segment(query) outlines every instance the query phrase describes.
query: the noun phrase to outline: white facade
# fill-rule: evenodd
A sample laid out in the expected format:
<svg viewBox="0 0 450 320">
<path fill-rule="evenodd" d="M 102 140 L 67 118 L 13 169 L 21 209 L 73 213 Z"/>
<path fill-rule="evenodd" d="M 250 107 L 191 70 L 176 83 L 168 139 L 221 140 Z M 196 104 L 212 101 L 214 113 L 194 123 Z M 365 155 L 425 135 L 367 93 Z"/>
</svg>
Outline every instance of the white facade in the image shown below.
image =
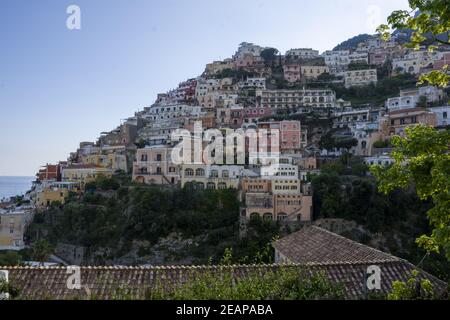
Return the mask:
<svg viewBox="0 0 450 320">
<path fill-rule="evenodd" d="M 295 59 L 312 59 L 320 57 L 319 52 L 318 50 L 314 50 L 310 48 L 295 48 L 297 49 L 292 49 L 288 50 L 285 54 L 286 57 L 289 57 Z"/>
<path fill-rule="evenodd" d="M 450 125 L 450 106 L 440 106 L 442 107 L 437 107 L 429 108 L 428 110 L 432 112 L 436 115 L 437 121 L 437 126 L 445 126 L 443 127 Z"/>
<path fill-rule="evenodd" d="M 375 69 L 368 69 L 366 70 L 357 70 L 347 71 L 344 73 L 345 79 L 345 87 L 347 88 L 355 86 L 363 86 L 378 82 L 377 81 L 377 70 Z"/>
</svg>

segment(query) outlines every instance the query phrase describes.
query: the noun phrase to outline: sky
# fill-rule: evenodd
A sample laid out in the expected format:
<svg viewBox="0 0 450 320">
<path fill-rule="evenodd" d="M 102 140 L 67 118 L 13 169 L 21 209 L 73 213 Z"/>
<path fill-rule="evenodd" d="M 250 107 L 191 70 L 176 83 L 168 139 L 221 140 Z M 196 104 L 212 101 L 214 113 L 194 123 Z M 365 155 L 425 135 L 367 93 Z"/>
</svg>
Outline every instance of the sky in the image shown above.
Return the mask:
<svg viewBox="0 0 450 320">
<path fill-rule="evenodd" d="M 157 93 L 169 91 L 184 80 L 201 74 L 207 63 L 232 56 L 242 41 L 278 48 L 282 53 L 291 48 L 306 47 L 323 51 L 331 49 L 339 43 L 361 33 L 373 33 L 376 26 L 384 21 L 393 10 L 408 9 L 408 0 L 160 0 L 0 0 L 0 176 L 33 176 L 41 165 L 67 159 L 69 153 L 75 151 L 81 141 L 95 141 L 101 132 L 114 129 L 124 119 L 154 102 Z M 69 30 L 65 24 L 70 15 L 66 11 L 70 5 L 78 5 L 81 13 L 81 29 Z"/>
</svg>

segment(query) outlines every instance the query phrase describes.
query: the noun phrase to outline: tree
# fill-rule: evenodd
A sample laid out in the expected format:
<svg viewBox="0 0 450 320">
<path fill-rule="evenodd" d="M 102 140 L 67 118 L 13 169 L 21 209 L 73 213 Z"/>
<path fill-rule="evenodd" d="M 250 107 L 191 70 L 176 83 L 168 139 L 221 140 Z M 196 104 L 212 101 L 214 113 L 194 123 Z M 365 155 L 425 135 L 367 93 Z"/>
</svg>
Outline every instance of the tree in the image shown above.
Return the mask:
<svg viewBox="0 0 450 320">
<path fill-rule="evenodd" d="M 53 249 L 47 240 L 39 240 L 33 245 L 32 250 L 32 257 L 42 265 L 43 265 L 45 261 L 48 261 L 53 251 Z"/>
<path fill-rule="evenodd" d="M 263 50 L 262 50 L 260 54 L 260 55 L 264 60 L 265 64 L 269 66 L 269 65 L 273 67 L 276 56 L 277 55 L 279 51 L 277 49 L 273 48 L 267 48 Z"/>
<path fill-rule="evenodd" d="M 378 27 L 378 31 L 384 40 L 388 40 L 391 35 L 391 30 L 400 29 L 411 29 L 413 32 L 409 42 L 405 45 L 418 51 L 421 45 L 426 45 L 431 52 L 437 47 L 433 44 L 450 45 L 450 2 L 447 0 L 409 0 L 411 11 L 403 10 L 398 10 L 393 12 L 387 19 L 388 24 L 384 24 Z M 447 66 L 441 71 L 435 70 L 420 76 L 419 80 L 419 84 L 426 83 L 442 87 L 446 87 L 450 81 L 450 75 L 446 74 Z"/>
<path fill-rule="evenodd" d="M 428 106 L 428 100 L 426 96 L 420 96 L 418 102 L 416 103 L 416 107 L 425 108 Z"/>
<path fill-rule="evenodd" d="M 394 148 L 392 155 L 395 162 L 389 169 L 381 166 L 374 166 L 370 169 L 379 182 L 378 189 L 386 194 L 398 188 L 406 189 L 414 185 L 418 196 L 422 200 L 432 199 L 434 207 L 427 212 L 429 223 L 433 230 L 430 235 L 423 235 L 416 240 L 417 244 L 429 252 L 439 252 L 443 250 L 448 260 L 450 260 L 450 162 L 450 130 L 439 131 L 424 125 L 405 128 L 405 137 L 395 136 L 390 140 Z"/>
</svg>

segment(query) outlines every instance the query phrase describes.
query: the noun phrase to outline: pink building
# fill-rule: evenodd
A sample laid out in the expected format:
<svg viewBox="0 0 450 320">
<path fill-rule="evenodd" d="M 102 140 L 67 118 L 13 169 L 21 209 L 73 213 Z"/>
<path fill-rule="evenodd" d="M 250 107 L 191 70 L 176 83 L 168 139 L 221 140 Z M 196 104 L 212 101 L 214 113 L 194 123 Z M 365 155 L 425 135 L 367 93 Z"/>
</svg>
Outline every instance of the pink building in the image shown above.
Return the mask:
<svg viewBox="0 0 450 320">
<path fill-rule="evenodd" d="M 243 122 L 246 124 L 257 123 L 259 119 L 272 116 L 273 115 L 273 111 L 271 108 L 267 107 L 251 107 L 249 108 L 245 108 L 244 111 L 244 117 Z"/>
<path fill-rule="evenodd" d="M 442 70 L 443 67 L 447 65 L 450 67 L 450 52 L 445 52 L 444 51 L 443 56 L 440 60 L 437 60 L 435 61 L 433 66 L 434 70 Z"/>
<path fill-rule="evenodd" d="M 369 54 L 369 64 L 372 65 L 383 65 L 386 61 L 387 57 L 387 53 L 383 52 L 374 52 Z"/>
<path fill-rule="evenodd" d="M 291 83 L 295 82 L 300 81 L 301 77 L 301 70 L 300 65 L 296 64 L 287 64 L 283 66 L 284 74 L 284 79 Z"/>
<path fill-rule="evenodd" d="M 296 151 L 301 149 L 301 128 L 300 121 L 289 121 L 281 121 L 279 126 L 280 130 L 280 148 L 282 152 L 287 150 L 292 151 Z"/>
<path fill-rule="evenodd" d="M 136 160 L 133 165 L 133 181 L 152 184 L 177 184 L 180 180 L 179 167 L 171 162 L 171 153 L 172 149 L 169 147 L 161 145 L 158 146 L 149 146 L 137 150 L 136 156 Z"/>
</svg>

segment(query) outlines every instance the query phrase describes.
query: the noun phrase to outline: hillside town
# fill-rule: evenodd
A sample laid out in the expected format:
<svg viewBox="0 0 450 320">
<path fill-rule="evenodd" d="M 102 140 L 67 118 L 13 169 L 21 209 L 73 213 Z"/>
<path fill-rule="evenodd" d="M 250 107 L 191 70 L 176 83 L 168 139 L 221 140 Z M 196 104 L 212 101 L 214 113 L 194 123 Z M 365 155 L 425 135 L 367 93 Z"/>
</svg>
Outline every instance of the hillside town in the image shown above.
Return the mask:
<svg viewBox="0 0 450 320">
<path fill-rule="evenodd" d="M 101 134 L 96 142 L 81 142 L 79 148 L 65 160 L 55 164 L 46 164 L 38 172 L 32 189 L 27 195 L 30 201 L 25 205 L 1 203 L 0 250 L 19 250 L 25 248 L 24 233 L 35 215 L 56 203 L 63 205 L 71 195 L 82 195 L 86 185 L 100 177 L 109 177 L 119 174 L 129 175 L 134 183 L 178 188 L 190 185 L 197 189 L 218 190 L 232 188 L 239 190 L 241 222 L 245 225 L 247 221 L 257 216 L 264 220 L 285 223 L 310 223 L 313 219 L 313 191 L 309 176 L 319 173 L 323 163 L 347 153 L 360 158 L 367 165 L 379 164 L 388 166 L 392 163 L 390 139 L 393 135 L 402 135 L 405 127 L 420 124 L 445 129 L 449 124 L 448 91 L 430 86 L 416 86 L 415 82 L 420 75 L 450 64 L 450 49 L 443 46 L 434 51 L 407 49 L 395 36 L 389 41 L 383 41 L 377 36 L 368 36 L 367 40 L 345 50 L 333 50 L 322 52 L 309 48 L 291 49 L 282 54 L 273 48 L 265 48 L 252 43 L 242 42 L 231 58 L 208 63 L 202 75 L 181 82 L 177 88 L 158 94 L 154 103 L 144 107 L 113 130 Z M 278 155 L 267 163 L 249 161 L 248 154 L 243 163 L 234 158 L 234 163 L 206 163 L 204 159 L 194 163 L 174 163 L 171 152 L 181 143 L 172 134 L 181 128 L 193 133 L 194 123 L 199 121 L 204 129 L 217 129 L 224 134 L 228 130 L 276 130 L 279 134 L 277 138 Z M 403 88 L 379 101 L 352 96 L 358 90 L 376 90 L 378 84 L 393 78 L 409 79 Z"/>
</svg>

